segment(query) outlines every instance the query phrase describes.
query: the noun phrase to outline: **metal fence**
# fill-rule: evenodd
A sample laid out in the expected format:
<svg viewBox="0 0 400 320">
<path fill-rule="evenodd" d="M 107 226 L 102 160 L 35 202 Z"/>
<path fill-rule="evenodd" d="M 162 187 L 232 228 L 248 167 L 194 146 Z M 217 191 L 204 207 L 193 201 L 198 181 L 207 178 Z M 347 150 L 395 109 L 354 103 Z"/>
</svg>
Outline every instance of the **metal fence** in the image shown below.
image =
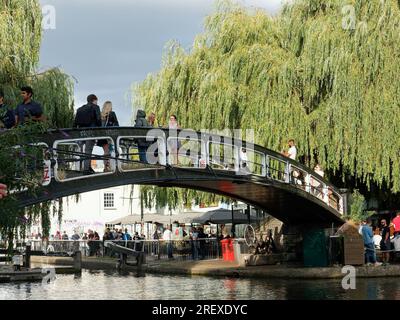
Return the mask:
<svg viewBox="0 0 400 320">
<path fill-rule="evenodd" d="M 146 259 L 150 261 L 155 260 L 164 260 L 173 258 L 180 260 L 201 260 L 217 259 L 221 257 L 221 245 L 216 238 L 208 238 L 196 240 L 173 240 L 169 241 L 161 240 L 132 240 L 128 241 L 120 240 L 106 241 L 96 240 L 53 240 L 49 241 L 35 240 L 30 240 L 31 247 L 31 251 L 42 252 L 47 255 L 66 256 L 71 255 L 76 251 L 81 251 L 83 256 L 104 257 L 118 257 L 118 253 L 111 249 L 105 246 L 105 242 L 111 242 L 131 249 L 137 251 L 141 251 L 145 253 Z"/>
</svg>

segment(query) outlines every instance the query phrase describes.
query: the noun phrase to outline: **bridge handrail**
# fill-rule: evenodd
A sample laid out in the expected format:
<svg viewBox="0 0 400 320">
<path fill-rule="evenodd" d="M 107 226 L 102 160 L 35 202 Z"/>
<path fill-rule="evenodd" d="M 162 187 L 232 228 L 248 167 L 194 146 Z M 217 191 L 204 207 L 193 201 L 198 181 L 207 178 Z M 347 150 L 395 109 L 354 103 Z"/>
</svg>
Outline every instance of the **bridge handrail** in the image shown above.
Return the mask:
<svg viewBox="0 0 400 320">
<path fill-rule="evenodd" d="M 291 183 L 290 170 L 291 166 L 298 168 L 303 171 L 308 175 L 307 180 L 310 181 L 310 177 L 316 180 L 321 181 L 323 189 L 326 189 L 324 202 L 331 206 L 329 203 L 329 189 L 333 195 L 337 195 L 341 204 L 335 209 L 343 214 L 342 197 L 340 190 L 330 182 L 310 168 L 275 151 L 266 148 L 256 144 L 250 144 L 243 140 L 232 137 L 224 136 L 204 131 L 196 131 L 189 129 L 178 129 L 174 130 L 178 134 L 187 131 L 196 135 L 199 140 L 208 144 L 214 141 L 222 141 L 215 143 L 220 144 L 229 144 L 237 148 L 242 147 L 252 152 L 262 154 L 265 160 L 265 173 L 262 175 L 268 177 L 268 173 L 271 168 L 269 159 L 275 159 L 285 165 L 285 172 L 281 172 L 286 176 L 284 182 Z M 136 136 L 146 136 L 147 132 L 151 129 L 161 130 L 167 143 L 170 131 L 168 128 L 153 128 L 151 127 L 145 128 L 127 127 L 104 127 L 82 128 L 75 128 L 53 129 L 48 131 L 47 139 L 55 141 L 54 137 L 58 136 L 60 141 L 71 139 L 90 139 L 94 140 L 99 136 L 112 138 L 115 144 L 118 137 L 123 136 L 135 137 Z M 210 154 L 206 154 L 208 157 L 207 161 L 210 161 Z M 263 162 L 256 165 L 264 166 Z M 46 134 L 42 137 L 46 140 Z M 240 163 L 240 159 L 235 159 Z M 116 158 L 118 158 L 118 150 L 117 153 Z M 91 132 L 95 132 L 94 136 Z"/>
</svg>

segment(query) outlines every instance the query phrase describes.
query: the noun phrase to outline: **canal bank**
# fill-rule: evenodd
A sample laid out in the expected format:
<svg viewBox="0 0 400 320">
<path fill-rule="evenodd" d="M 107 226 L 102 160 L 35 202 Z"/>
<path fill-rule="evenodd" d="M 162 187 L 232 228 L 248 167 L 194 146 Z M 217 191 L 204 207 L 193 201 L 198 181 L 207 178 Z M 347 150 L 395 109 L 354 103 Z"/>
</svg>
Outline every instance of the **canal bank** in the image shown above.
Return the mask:
<svg viewBox="0 0 400 320">
<path fill-rule="evenodd" d="M 124 270 L 136 272 L 141 272 L 155 274 L 178 275 L 196 275 L 216 277 L 262 278 L 267 279 L 333 279 L 342 278 L 347 274 L 342 272 L 342 267 L 330 267 L 322 268 L 282 265 L 249 266 L 245 267 L 241 266 L 234 262 L 219 260 L 183 261 L 181 260 L 161 261 L 153 261 L 142 266 L 139 271 L 137 267 L 131 266 L 125 266 Z M 357 277 L 362 278 L 391 277 L 400 277 L 400 265 L 397 264 L 382 266 L 359 266 L 355 267 Z M 82 268 L 90 270 L 116 270 L 117 260 L 109 257 L 82 257 Z M 62 257 L 41 257 L 32 257 L 32 263 L 37 266 L 41 265 L 68 266 L 72 265 L 71 259 Z"/>
</svg>

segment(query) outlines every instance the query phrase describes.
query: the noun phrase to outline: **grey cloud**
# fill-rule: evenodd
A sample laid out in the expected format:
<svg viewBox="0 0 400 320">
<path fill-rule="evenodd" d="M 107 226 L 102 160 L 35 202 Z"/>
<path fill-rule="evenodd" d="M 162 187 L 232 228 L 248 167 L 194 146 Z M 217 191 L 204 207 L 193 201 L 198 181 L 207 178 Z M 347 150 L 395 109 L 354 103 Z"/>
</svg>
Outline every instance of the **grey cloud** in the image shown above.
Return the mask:
<svg viewBox="0 0 400 320">
<path fill-rule="evenodd" d="M 49 4 L 56 7 L 56 30 L 45 30 L 43 38 L 40 63 L 42 67 L 60 66 L 69 74 L 73 75 L 79 81 L 75 86 L 75 95 L 77 104 L 83 102 L 88 94 L 94 92 L 104 99 L 113 101 L 117 112 L 122 120 L 122 124 L 126 125 L 130 124 L 131 114 L 131 108 L 126 96 L 132 83 L 143 80 L 150 73 L 156 72 L 160 67 L 163 48 L 168 40 L 175 39 L 184 47 L 188 48 L 192 45 L 195 35 L 203 31 L 204 18 L 214 10 L 214 0 L 175 0 L 171 1 L 163 0 L 72 0 L 41 0 L 42 5 Z M 248 1 L 263 1 L 261 0 L 244 0 Z"/>
</svg>

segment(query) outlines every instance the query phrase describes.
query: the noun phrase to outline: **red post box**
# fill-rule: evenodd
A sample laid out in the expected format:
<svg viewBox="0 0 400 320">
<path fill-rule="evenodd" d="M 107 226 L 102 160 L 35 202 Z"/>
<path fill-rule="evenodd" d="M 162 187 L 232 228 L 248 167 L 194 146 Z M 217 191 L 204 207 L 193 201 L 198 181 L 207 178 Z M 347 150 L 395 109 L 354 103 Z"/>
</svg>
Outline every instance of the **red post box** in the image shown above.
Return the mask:
<svg viewBox="0 0 400 320">
<path fill-rule="evenodd" d="M 232 261 L 236 260 L 234 258 L 233 239 L 228 238 L 230 239 L 225 239 L 221 240 L 222 256 L 224 261 Z"/>
</svg>

